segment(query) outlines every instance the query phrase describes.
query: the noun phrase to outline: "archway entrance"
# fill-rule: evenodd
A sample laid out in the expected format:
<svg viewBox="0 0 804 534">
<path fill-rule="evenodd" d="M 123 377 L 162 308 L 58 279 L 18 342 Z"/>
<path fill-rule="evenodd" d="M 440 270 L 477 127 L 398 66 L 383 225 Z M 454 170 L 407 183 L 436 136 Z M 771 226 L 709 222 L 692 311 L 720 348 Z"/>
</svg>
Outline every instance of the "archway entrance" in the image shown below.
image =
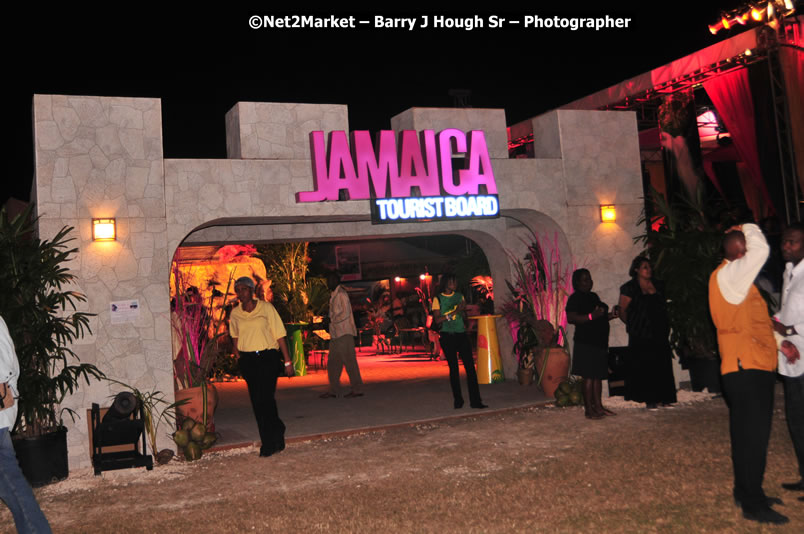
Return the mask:
<svg viewBox="0 0 804 534">
<path fill-rule="evenodd" d="M 534 135 L 534 158 L 510 159 L 504 110 L 411 108 L 391 119 L 391 129 L 408 139 L 408 160 L 416 159 L 417 178 L 424 172 L 412 143 L 418 130 L 431 139 L 433 134 L 482 139 L 471 132 L 484 132 L 487 152 L 468 143 L 469 174 L 493 168 L 501 218 L 371 225 L 369 200 L 300 203 L 298 195 L 318 190 L 316 181 L 325 175 L 314 168 L 309 135 L 313 132 L 349 132 L 347 106 L 240 102 L 226 115 L 228 159 L 165 159 L 162 147 L 161 102 L 157 99 L 51 95 L 34 95 L 36 180 L 34 186 L 40 239 L 50 238 L 66 224 L 77 227 L 76 289 L 87 294 L 86 310 L 92 313 L 91 332 L 75 348 L 77 356 L 141 390 L 169 392 L 173 389 L 168 275 L 174 253 L 180 245 L 388 238 L 418 234 L 458 234 L 472 239 L 485 252 L 492 276 L 499 281 L 511 276 L 505 250 L 521 253 L 529 229 L 559 238 L 562 256 L 583 264 L 595 273 L 596 286 L 604 301 L 614 299 L 628 261 L 639 251 L 631 238 L 641 207 L 642 182 L 633 113 L 554 111 L 526 122 Z M 91 402 L 105 403 L 113 392 L 106 383 L 84 388 L 64 401 L 63 406 L 80 412 Z M 70 422 L 69 459 L 72 466 L 88 466 L 86 425 Z M 92 218 L 115 218 L 118 229 L 115 242 L 92 242 Z M 512 379 L 516 366 L 511 353 L 511 340 L 497 320 L 505 374 Z M 615 204 L 617 208 L 617 223 L 600 223 L 599 206 Z M 125 318 L 112 313 L 118 301 L 136 305 Z M 439 182 L 446 192 L 450 174 Z M 427 162 L 447 161 L 427 155 Z M 614 334 L 615 340 L 625 335 L 621 328 Z M 339 157 L 346 162 L 345 143 Z M 326 179 L 342 179 L 337 171 Z"/>
<path fill-rule="evenodd" d="M 317 397 L 327 388 L 326 343 L 316 332 L 305 332 L 306 375 L 279 380 L 277 395 L 281 415 L 287 424 L 289 437 L 309 436 L 363 426 L 393 424 L 433 417 L 435 412 L 453 413 L 446 362 L 438 354 L 439 347 L 426 328 L 426 311 L 441 272 L 452 272 L 458 275 L 460 290 L 465 294 L 473 315 L 493 311 L 493 303 L 470 285 L 470 278 L 479 275 L 489 276 L 491 271 L 483 249 L 471 239 L 457 234 L 427 234 L 381 239 L 367 237 L 309 243 L 303 250 L 310 280 L 333 268 L 351 273 L 343 284 L 349 288 L 359 334 L 357 353 L 367 398 L 353 400 L 344 406 L 345 399 L 324 400 Z M 210 309 L 207 315 L 225 317 L 221 310 L 235 298 L 229 280 L 241 276 L 251 276 L 268 290 L 258 294 L 265 299 L 273 298 L 287 323 L 299 319 L 290 315 L 279 288 L 288 286 L 287 281 L 274 280 L 273 263 L 297 261 L 286 256 L 287 249 L 302 249 L 301 242 L 238 244 L 225 243 L 180 246 L 176 251 L 172 273 L 174 299 L 181 294 L 175 281 L 180 278 L 185 291 L 190 286 Z M 228 365 L 225 355 L 210 374 L 216 376 L 219 401 L 215 421 L 221 445 L 248 443 L 259 440 L 244 382 L 237 380 L 237 369 Z M 484 398 L 494 398 L 496 407 L 524 404 L 542 399 L 536 392 L 496 385 L 482 386 Z M 393 305 L 386 310 L 383 325 L 372 325 L 370 314 L 380 308 L 383 301 L 404 306 L 401 321 L 393 317 Z M 348 378 L 342 375 L 342 385 L 348 387 Z M 470 323 L 470 333 L 475 334 L 474 324 Z"/>
</svg>

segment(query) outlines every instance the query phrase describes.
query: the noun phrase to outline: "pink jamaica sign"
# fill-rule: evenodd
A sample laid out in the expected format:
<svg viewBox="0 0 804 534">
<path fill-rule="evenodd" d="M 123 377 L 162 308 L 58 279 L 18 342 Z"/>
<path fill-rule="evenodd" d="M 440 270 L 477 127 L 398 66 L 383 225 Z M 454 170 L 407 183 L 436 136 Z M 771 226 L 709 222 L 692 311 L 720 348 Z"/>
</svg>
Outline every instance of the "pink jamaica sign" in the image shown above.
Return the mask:
<svg viewBox="0 0 804 534">
<path fill-rule="evenodd" d="M 349 200 L 370 199 L 401 199 L 411 197 L 413 188 L 417 187 L 422 197 L 478 195 L 481 184 L 485 187 L 487 195 L 497 195 L 497 190 L 484 132 L 476 129 L 467 133 L 457 129 L 445 129 L 437 134 L 432 130 L 417 131 L 405 130 L 399 134 L 401 146 L 398 151 L 395 131 L 381 131 L 378 135 L 378 145 L 375 150 L 369 131 L 356 131 L 351 133 L 351 147 L 345 131 L 331 131 L 327 148 L 323 131 L 310 132 L 311 153 L 315 190 L 296 193 L 297 202 L 337 201 L 344 198 L 340 191 L 345 191 Z M 466 153 L 464 168 L 453 173 L 452 155 Z"/>
</svg>

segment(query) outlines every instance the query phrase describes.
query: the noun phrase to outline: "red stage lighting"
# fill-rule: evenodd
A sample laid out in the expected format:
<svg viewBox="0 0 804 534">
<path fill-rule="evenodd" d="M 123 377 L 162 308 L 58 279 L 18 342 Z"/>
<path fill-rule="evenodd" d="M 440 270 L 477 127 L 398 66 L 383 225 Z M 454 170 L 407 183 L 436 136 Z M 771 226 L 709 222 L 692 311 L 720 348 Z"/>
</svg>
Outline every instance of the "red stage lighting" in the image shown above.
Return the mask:
<svg viewBox="0 0 804 534">
<path fill-rule="evenodd" d="M 728 30 L 738 24 L 746 26 L 749 22 L 757 22 L 761 23 L 764 19 L 767 25 L 775 30 L 780 27 L 782 19 L 795 13 L 795 3 L 791 0 L 753 0 L 745 3 L 742 7 L 726 12 L 721 12 L 721 19 L 715 24 L 708 25 L 709 30 L 713 35 L 717 33 L 722 29 Z M 741 10 L 745 10 L 740 14 Z"/>
</svg>

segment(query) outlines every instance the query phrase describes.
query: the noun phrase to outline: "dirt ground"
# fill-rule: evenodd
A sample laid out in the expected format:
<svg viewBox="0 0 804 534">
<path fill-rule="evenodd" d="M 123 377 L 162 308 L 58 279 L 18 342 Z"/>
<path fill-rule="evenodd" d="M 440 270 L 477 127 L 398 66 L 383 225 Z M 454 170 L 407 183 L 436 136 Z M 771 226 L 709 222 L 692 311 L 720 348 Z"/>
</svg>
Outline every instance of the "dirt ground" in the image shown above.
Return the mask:
<svg viewBox="0 0 804 534">
<path fill-rule="evenodd" d="M 468 417 L 348 436 L 289 444 L 284 453 L 261 459 L 254 448 L 212 453 L 194 463 L 174 461 L 149 473 L 143 469 L 109 472 L 96 478 L 87 470 L 72 474 L 68 480 L 37 490 L 37 496 L 56 533 L 267 532 L 635 532 L 804 532 L 804 502 L 780 488 L 780 482 L 796 480 L 795 461 L 778 395 L 765 479 L 766 493 L 784 498 L 785 505 L 776 507 L 792 521 L 783 527 L 761 526 L 744 520 L 732 500 L 727 411 L 722 399 L 717 398 L 652 412 L 610 402 L 619 415 L 598 421 L 586 420 L 581 408 L 530 408 Z M 0 531 L 14 532 L 10 514 L 0 506 Z"/>
</svg>

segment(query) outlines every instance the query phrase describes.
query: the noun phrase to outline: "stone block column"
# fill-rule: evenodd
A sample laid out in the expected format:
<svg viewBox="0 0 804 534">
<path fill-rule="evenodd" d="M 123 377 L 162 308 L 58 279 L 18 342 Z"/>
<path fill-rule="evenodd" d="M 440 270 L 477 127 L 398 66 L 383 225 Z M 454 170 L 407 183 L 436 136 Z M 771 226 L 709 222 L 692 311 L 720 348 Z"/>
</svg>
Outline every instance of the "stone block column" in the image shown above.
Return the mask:
<svg viewBox="0 0 804 534">
<path fill-rule="evenodd" d="M 326 132 L 337 130 L 348 131 L 348 109 L 346 105 L 334 105 L 245 102 L 238 102 L 226 115 L 227 153 L 228 159 L 267 159 L 310 160 L 309 132 L 320 130 Z"/>
<path fill-rule="evenodd" d="M 641 232 L 637 224 L 643 205 L 643 191 L 636 119 L 634 112 L 556 110 L 530 120 L 536 158 L 561 158 L 564 176 L 567 210 L 565 227 L 577 267 L 589 267 L 595 283 L 595 292 L 611 307 L 618 302 L 619 286 L 628 280 L 628 267 L 632 259 L 644 247 L 633 242 L 633 237 Z M 613 321 L 610 346 L 627 345 L 627 336 L 621 321 Z M 600 223 L 600 205 L 615 204 L 618 219 L 613 223 Z"/>
<path fill-rule="evenodd" d="M 125 382 L 144 391 L 161 390 L 170 403 L 173 399 L 173 381 L 168 283 L 170 259 L 167 254 L 161 107 L 159 99 L 35 95 L 33 105 L 35 148 L 35 176 L 32 200 L 36 205 L 41 239 L 50 239 L 64 226 L 74 227 L 72 244 L 79 249 L 68 267 L 77 277 L 74 289 L 85 294 L 89 300 L 80 308 L 95 315 L 91 320 L 91 334 L 78 341 L 74 349 L 81 361 L 94 364 L 109 377 Z M 93 381 L 89 386 L 82 384 L 76 393 L 65 400 L 63 406 L 71 408 L 81 417 L 74 424 L 67 417 L 69 458 L 71 468 L 90 466 L 86 412 L 93 402 L 109 406 L 111 395 L 121 390 L 119 386 Z M 117 224 L 117 240 L 113 242 L 92 242 L 91 224 L 94 217 L 114 217 Z M 133 322 L 111 323 L 110 302 L 134 300 L 139 303 L 139 315 Z"/>
</svg>

